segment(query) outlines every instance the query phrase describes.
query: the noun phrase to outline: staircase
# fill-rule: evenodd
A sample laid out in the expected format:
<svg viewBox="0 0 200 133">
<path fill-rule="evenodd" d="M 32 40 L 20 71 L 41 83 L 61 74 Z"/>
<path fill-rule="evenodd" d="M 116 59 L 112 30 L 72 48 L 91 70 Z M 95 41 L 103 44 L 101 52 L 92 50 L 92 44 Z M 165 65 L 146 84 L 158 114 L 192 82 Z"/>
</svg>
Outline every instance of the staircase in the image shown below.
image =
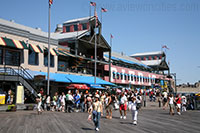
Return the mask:
<svg viewBox="0 0 200 133">
<path fill-rule="evenodd" d="M 24 90 L 25 92 L 28 96 L 29 97 L 34 101 L 35 101 L 35 97 L 37 97 L 37 92 L 39 92 L 39 90 L 37 90 L 35 85 L 34 84 L 34 79 L 24 68 L 20 66 L 20 67 L 17 68 L 19 69 L 14 69 L 10 67 L 0 67 L 0 81 L 8 81 L 17 82 L 21 83 L 24 87 Z"/>
</svg>

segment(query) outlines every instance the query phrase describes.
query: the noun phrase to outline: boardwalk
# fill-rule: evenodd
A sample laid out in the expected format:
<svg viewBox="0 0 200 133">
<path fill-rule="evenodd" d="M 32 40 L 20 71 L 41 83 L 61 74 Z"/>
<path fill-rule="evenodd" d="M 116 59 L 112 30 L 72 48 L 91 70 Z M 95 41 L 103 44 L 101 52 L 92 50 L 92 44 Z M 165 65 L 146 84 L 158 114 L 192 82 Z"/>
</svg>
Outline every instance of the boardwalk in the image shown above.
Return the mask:
<svg viewBox="0 0 200 133">
<path fill-rule="evenodd" d="M 0 133 L 32 133 L 78 133 L 87 132 L 91 133 L 95 132 L 94 130 L 93 123 L 86 120 L 88 115 L 85 113 L 72 113 L 50 112 L 45 112 L 41 115 L 36 115 L 36 112 L 32 111 L 20 111 L 16 112 L 0 112 Z M 101 119 L 101 125 L 100 132 L 109 133 L 118 133 L 122 132 L 133 133 L 142 133 L 146 132 L 151 133 L 155 132 L 162 133 L 166 133 L 170 132 L 177 133 L 186 133 L 190 132 L 195 133 L 199 133 L 200 129 L 200 111 L 189 111 L 180 116 L 177 115 L 173 116 L 169 116 L 167 110 L 155 109 L 143 109 L 139 114 L 138 123 L 137 127 L 131 124 L 131 115 L 132 114 L 128 113 L 128 119 L 124 120 L 119 119 L 119 112 L 117 111 L 114 112 L 114 117 L 111 121 L 104 118 Z"/>
</svg>

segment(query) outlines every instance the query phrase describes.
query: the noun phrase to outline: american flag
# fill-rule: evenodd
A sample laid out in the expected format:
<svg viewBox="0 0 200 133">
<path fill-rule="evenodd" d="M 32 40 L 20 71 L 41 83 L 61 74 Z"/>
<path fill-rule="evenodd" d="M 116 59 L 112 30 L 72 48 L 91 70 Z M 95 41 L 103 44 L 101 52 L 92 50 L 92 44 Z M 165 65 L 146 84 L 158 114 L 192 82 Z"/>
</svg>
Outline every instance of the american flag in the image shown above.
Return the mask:
<svg viewBox="0 0 200 133">
<path fill-rule="evenodd" d="M 49 0 L 49 5 L 52 5 L 53 4 L 53 0 Z"/>
<path fill-rule="evenodd" d="M 114 38 L 112 34 L 110 34 L 111 38 Z"/>
<path fill-rule="evenodd" d="M 104 8 L 101 8 L 102 13 L 103 12 L 107 12 L 108 10 Z"/>
<path fill-rule="evenodd" d="M 162 48 L 165 48 L 169 50 L 169 48 L 165 45 L 163 45 Z"/>
<path fill-rule="evenodd" d="M 94 2 L 90 2 L 91 7 L 92 6 L 96 6 L 96 3 Z"/>
</svg>

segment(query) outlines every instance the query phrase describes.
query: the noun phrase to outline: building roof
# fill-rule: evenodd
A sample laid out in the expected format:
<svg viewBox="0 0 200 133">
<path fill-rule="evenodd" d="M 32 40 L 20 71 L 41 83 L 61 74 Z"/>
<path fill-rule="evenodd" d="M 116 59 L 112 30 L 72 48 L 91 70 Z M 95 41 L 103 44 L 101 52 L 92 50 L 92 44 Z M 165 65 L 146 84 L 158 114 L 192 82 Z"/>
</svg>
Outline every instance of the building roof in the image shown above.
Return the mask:
<svg viewBox="0 0 200 133">
<path fill-rule="evenodd" d="M 148 66 L 142 62 L 131 57 L 125 55 L 121 55 L 121 54 L 116 52 L 112 52 L 111 55 L 111 59 L 116 60 L 122 61 L 127 63 L 140 65 L 141 66 L 148 68 Z M 106 52 L 104 56 L 107 58 L 108 58 L 108 54 Z"/>
<path fill-rule="evenodd" d="M 72 23 L 78 22 L 81 21 L 86 21 L 95 17 L 93 16 L 89 17 L 85 17 L 76 19 L 69 20 L 64 22 L 63 24 Z"/>
<path fill-rule="evenodd" d="M 141 56 L 154 55 L 160 55 L 165 53 L 162 51 L 157 51 L 155 52 L 150 52 L 138 53 L 130 55 L 132 57 Z"/>
<path fill-rule="evenodd" d="M 40 41 L 43 42 L 47 43 L 48 41 L 48 33 L 43 31 L 39 28 L 33 28 L 19 24 L 14 22 L 15 21 L 11 21 L 5 20 L 0 18 L 0 32 L 3 32 L 16 35 L 26 37 L 32 40 Z M 57 45 L 58 43 L 59 42 L 55 39 L 51 38 L 51 44 L 53 44 Z"/>
<path fill-rule="evenodd" d="M 147 60 L 145 61 L 140 61 L 143 63 L 149 66 L 156 66 L 161 64 L 162 60 Z"/>
<path fill-rule="evenodd" d="M 82 37 L 82 36 L 87 34 L 89 31 L 88 30 L 85 30 L 81 31 L 70 32 L 64 33 L 51 33 L 51 37 L 55 39 L 61 40 L 64 39 L 77 38 Z"/>
<path fill-rule="evenodd" d="M 42 32 L 40 28 L 37 29 L 26 26 L 19 24 L 18 24 L 14 22 L 5 20 L 0 18 L 0 24 L 15 28 L 23 30 L 28 31 L 31 33 L 42 36 L 47 37 L 48 37 L 48 33 L 47 33 L 43 31 Z"/>
</svg>

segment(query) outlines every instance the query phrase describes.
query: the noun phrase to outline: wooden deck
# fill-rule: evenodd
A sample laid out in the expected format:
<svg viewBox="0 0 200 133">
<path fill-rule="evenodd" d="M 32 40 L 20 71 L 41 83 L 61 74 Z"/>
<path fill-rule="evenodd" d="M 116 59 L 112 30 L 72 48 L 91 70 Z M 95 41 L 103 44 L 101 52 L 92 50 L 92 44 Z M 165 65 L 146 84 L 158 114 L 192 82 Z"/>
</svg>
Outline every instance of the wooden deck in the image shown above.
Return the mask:
<svg viewBox="0 0 200 133">
<path fill-rule="evenodd" d="M 50 112 L 45 112 L 41 115 L 37 115 L 35 111 L 18 111 L 16 112 L 0 112 L 0 133 L 74 133 L 91 132 L 91 133 L 95 132 L 94 127 L 92 122 L 87 121 L 88 113 L 72 113 Z M 151 133 L 155 132 L 162 133 L 166 133 L 170 132 L 177 133 L 186 133 L 190 132 L 195 133 L 199 133 L 200 129 L 200 111 L 189 111 L 184 113 L 180 116 L 177 115 L 173 116 L 169 116 L 168 110 L 156 109 L 145 109 L 139 112 L 138 122 L 137 126 L 132 125 L 131 120 L 131 115 L 129 111 L 128 115 L 126 120 L 119 119 L 119 112 L 117 111 L 114 112 L 114 118 L 111 120 L 107 120 L 104 116 L 101 120 L 101 124 L 100 132 L 107 133 L 118 133 L 122 132 L 131 133 L 142 133 L 146 132 Z"/>
</svg>

